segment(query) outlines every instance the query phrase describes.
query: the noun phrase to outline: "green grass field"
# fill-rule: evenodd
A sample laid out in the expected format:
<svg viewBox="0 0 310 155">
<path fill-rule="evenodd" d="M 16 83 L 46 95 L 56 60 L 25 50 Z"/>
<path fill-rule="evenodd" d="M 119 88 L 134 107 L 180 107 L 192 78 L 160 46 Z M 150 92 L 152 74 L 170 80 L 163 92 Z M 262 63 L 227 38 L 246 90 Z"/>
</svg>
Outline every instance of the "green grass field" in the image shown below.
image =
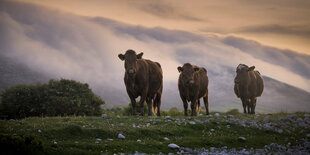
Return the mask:
<svg viewBox="0 0 310 155">
<path fill-rule="evenodd" d="M 136 151 L 146 153 L 176 153 L 177 150 L 168 148 L 168 144 L 174 143 L 182 147 L 200 150 L 201 149 L 205 150 L 211 147 L 221 147 L 226 146 L 229 148 L 261 148 L 271 143 L 276 143 L 284 145 L 289 143 L 294 144 L 295 141 L 305 137 L 308 131 L 301 127 L 292 125 L 289 130 L 286 126 L 281 127 L 280 120 L 291 114 L 282 113 L 269 115 L 265 114 L 255 115 L 251 115 L 239 114 L 229 115 L 221 112 L 219 117 L 214 117 L 199 116 L 195 117 L 173 116 L 169 119 L 154 116 L 150 117 L 132 116 L 108 116 L 107 118 L 95 117 L 77 117 L 73 116 L 67 117 L 34 117 L 17 120 L 0 120 L 0 132 L 2 135 L 19 136 L 31 135 L 42 142 L 43 152 L 47 154 L 108 154 L 135 153 Z M 275 127 L 271 129 L 253 126 L 247 124 L 254 121 L 258 124 L 262 124 L 266 123 L 266 117 L 269 117 L 267 122 L 275 123 Z M 245 125 L 236 123 L 231 119 L 246 122 Z M 303 118 L 305 113 L 295 113 L 297 117 Z M 118 139 L 119 132 L 127 138 L 123 139 Z M 276 132 L 274 128 L 283 129 L 283 133 Z M 245 137 L 246 141 L 237 140 L 239 136 Z M 170 140 L 163 140 L 164 136 Z M 138 138 L 142 142 L 137 142 Z M 190 124 L 191 121 L 196 124 Z"/>
</svg>

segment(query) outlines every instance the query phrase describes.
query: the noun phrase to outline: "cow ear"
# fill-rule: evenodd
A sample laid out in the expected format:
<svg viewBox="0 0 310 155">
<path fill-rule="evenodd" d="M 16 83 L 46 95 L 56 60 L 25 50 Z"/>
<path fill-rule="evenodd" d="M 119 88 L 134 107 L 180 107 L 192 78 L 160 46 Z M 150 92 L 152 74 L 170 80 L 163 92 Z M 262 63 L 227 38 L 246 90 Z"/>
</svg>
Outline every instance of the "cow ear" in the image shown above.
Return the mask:
<svg viewBox="0 0 310 155">
<path fill-rule="evenodd" d="M 120 60 L 124 61 L 125 59 L 125 55 L 121 54 L 118 55 L 118 56 Z"/>
<path fill-rule="evenodd" d="M 143 55 L 143 52 L 141 52 L 141 53 L 137 55 L 137 59 L 141 59 Z"/>
<path fill-rule="evenodd" d="M 248 68 L 248 71 L 253 71 L 255 68 L 255 66 L 250 66 L 252 67 Z"/>
<path fill-rule="evenodd" d="M 196 67 L 194 69 L 195 72 L 199 71 L 200 68 Z"/>
<path fill-rule="evenodd" d="M 183 70 L 183 68 L 179 66 L 178 68 L 177 68 L 179 72 L 182 72 Z"/>
</svg>

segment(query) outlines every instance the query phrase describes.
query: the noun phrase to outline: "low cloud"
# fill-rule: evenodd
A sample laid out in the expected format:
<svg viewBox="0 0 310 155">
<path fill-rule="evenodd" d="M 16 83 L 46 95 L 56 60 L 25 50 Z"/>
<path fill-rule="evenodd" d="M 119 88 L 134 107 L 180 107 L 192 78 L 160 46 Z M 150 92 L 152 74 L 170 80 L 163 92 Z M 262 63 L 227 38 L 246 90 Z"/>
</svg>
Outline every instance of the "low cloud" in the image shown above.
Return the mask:
<svg viewBox="0 0 310 155">
<path fill-rule="evenodd" d="M 175 8 L 177 7 L 172 7 L 172 5 L 168 3 L 163 3 L 163 1 L 158 1 L 160 2 L 153 1 L 155 2 L 139 3 L 134 3 L 135 6 L 142 11 L 147 13 L 161 18 L 165 18 L 179 20 L 184 20 L 194 22 L 200 22 L 205 20 L 201 19 L 182 11 L 182 10 Z"/>
<path fill-rule="evenodd" d="M 0 42 L 0 48 L 1 54 L 26 65 L 36 71 L 54 78 L 67 78 L 89 83 L 93 90 L 99 94 L 111 105 L 127 105 L 129 102 L 123 82 L 124 68 L 124 62 L 119 60 L 117 55 L 124 52 L 128 49 L 133 49 L 139 52 L 144 52 L 144 58 L 160 62 L 164 73 L 163 107 L 180 106 L 181 102 L 178 96 L 177 81 L 179 74 L 176 68 L 186 62 L 205 67 L 208 71 L 210 79 L 210 100 L 212 104 L 224 105 L 228 102 L 235 106 L 240 102 L 234 95 L 232 87 L 235 74 L 235 67 L 240 63 L 256 66 L 263 74 L 294 85 L 304 89 L 310 91 L 309 81 L 310 77 L 309 70 L 305 71 L 310 66 L 307 58 L 290 51 L 283 51 L 257 44 L 252 44 L 248 41 L 237 38 L 226 38 L 206 37 L 182 31 L 174 31 L 161 28 L 151 28 L 129 25 L 108 19 L 82 17 L 37 6 L 24 3 L 10 2 L 0 2 L 0 31 L 2 35 Z M 248 52 L 253 48 L 254 52 Z M 295 78 L 292 80 L 286 77 Z M 299 80 L 294 83 L 294 79 Z"/>
<path fill-rule="evenodd" d="M 230 36 L 223 39 L 223 43 L 241 50 L 252 55 L 253 57 L 269 63 L 283 67 L 291 71 L 308 79 L 310 79 L 310 55 L 300 54 L 290 50 L 285 50 L 267 46 L 264 46 L 257 42 L 240 38 Z"/>
<path fill-rule="evenodd" d="M 279 34 L 284 35 L 282 34 L 291 35 L 301 36 L 309 39 L 310 37 L 310 25 L 285 25 L 271 24 L 269 25 L 263 25 L 253 26 L 249 26 L 238 28 L 239 29 L 235 32 L 248 33 L 258 33 L 275 34 Z"/>
</svg>

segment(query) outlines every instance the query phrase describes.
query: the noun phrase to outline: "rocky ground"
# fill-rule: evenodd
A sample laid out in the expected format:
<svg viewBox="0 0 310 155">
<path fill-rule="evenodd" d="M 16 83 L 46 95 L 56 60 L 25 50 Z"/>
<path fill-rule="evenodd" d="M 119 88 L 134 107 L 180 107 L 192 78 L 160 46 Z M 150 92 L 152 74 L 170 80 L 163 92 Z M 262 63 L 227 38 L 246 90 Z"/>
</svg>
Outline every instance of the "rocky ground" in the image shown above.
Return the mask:
<svg viewBox="0 0 310 155">
<path fill-rule="evenodd" d="M 286 145 L 282 145 L 274 143 L 269 144 L 264 146 L 264 148 L 257 149 L 236 148 L 229 149 L 225 146 L 220 148 L 212 147 L 206 150 L 197 150 L 189 148 L 184 147 L 180 147 L 176 144 L 171 144 L 167 145 L 172 149 L 177 150 L 177 154 L 188 154 L 211 155 L 240 155 L 238 154 L 246 155 L 253 154 L 257 155 L 264 154 L 289 154 L 310 155 L 310 114 L 304 114 L 303 117 L 299 117 L 296 115 L 289 115 L 286 117 L 271 118 L 273 117 L 256 115 L 251 118 L 244 119 L 236 118 L 232 115 L 226 115 L 222 116 L 218 113 L 213 114 L 215 115 L 201 116 L 195 119 L 189 118 L 189 124 L 194 125 L 198 123 L 211 123 L 210 119 L 200 119 L 204 117 L 211 118 L 219 118 L 218 120 L 239 125 L 246 127 L 253 127 L 265 130 L 269 130 L 274 131 L 280 134 L 285 132 L 289 134 L 295 132 L 298 127 L 300 133 L 306 133 L 306 137 L 296 141 L 293 146 L 290 142 Z M 172 119 L 169 115 L 164 118 L 168 121 L 173 121 L 179 124 L 183 123 L 187 119 Z M 239 137 L 238 139 L 241 141 L 246 141 L 246 137 Z M 142 154 L 146 154 L 137 152 L 136 151 L 135 155 Z M 214 132 L 215 129 L 211 129 L 210 132 Z M 225 127 L 230 128 L 230 126 L 228 125 Z M 172 152 L 168 154 L 173 154 Z"/>
</svg>

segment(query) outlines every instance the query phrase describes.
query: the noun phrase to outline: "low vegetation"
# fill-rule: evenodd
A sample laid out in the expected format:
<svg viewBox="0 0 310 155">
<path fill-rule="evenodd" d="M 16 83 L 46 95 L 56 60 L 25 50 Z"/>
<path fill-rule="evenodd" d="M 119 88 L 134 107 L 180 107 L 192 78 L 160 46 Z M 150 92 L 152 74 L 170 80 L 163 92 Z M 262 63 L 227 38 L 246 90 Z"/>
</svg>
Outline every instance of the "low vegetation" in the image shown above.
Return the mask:
<svg viewBox="0 0 310 155">
<path fill-rule="evenodd" d="M 178 150 L 169 149 L 167 145 L 173 143 L 183 147 L 199 150 L 207 150 L 213 147 L 223 147 L 240 149 L 261 148 L 271 143 L 275 143 L 283 145 L 292 145 L 300 139 L 306 137 L 308 128 L 292 124 L 288 129 L 286 126 L 281 127 L 278 123 L 280 119 L 288 118 L 290 114 L 286 114 L 282 113 L 269 115 L 265 114 L 255 115 L 246 115 L 238 113 L 234 110 L 233 114 L 221 113 L 212 114 L 212 116 L 185 117 L 181 115 L 177 115 L 173 117 L 158 117 L 154 116 L 150 117 L 132 116 L 122 116 L 117 114 L 113 115 L 108 114 L 105 118 L 99 117 L 68 116 L 66 117 L 33 117 L 17 120 L 0 120 L 0 134 L 1 140 L 8 135 L 13 139 L 16 137 L 22 137 L 29 135 L 33 135 L 36 139 L 38 146 L 36 151 L 48 154 L 113 154 L 142 152 L 145 153 L 176 153 Z M 306 120 L 304 113 L 294 114 L 295 120 L 299 118 Z M 124 135 L 126 139 L 119 139 L 118 134 Z M 246 141 L 240 141 L 238 137 L 245 137 Z M 275 124 L 270 128 L 264 124 Z M 175 114 L 176 108 L 173 108 L 171 111 Z M 171 114 L 167 110 L 165 114 Z M 165 136 L 169 139 L 164 140 Z M 1 147 L 3 142 L 1 141 Z"/>
</svg>

